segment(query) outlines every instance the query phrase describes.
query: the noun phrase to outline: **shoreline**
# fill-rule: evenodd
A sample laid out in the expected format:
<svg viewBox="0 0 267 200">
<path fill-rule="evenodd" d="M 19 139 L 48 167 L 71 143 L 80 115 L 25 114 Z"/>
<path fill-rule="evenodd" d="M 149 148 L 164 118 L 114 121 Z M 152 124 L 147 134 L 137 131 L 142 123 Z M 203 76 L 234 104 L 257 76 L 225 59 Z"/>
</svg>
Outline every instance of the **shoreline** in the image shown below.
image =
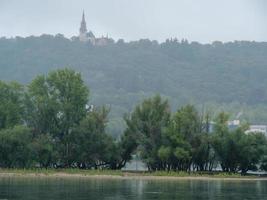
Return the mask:
<svg viewBox="0 0 267 200">
<path fill-rule="evenodd" d="M 99 179 L 104 179 L 125 180 L 158 180 L 165 181 L 163 180 L 169 181 L 174 180 L 172 181 L 185 180 L 208 180 L 208 181 L 212 180 L 233 181 L 267 181 L 267 177 L 254 177 L 256 176 L 251 177 L 247 176 L 243 177 L 229 177 L 207 176 L 203 175 L 187 176 L 159 176 L 151 174 L 152 175 L 146 175 L 138 173 L 130 173 L 124 172 L 123 171 L 121 175 L 103 174 L 91 174 L 75 173 L 57 172 L 48 174 L 46 173 L 39 172 L 35 173 L 29 172 L 22 173 L 24 172 L 0 172 L 0 178 L 58 178 L 62 179 L 73 178 Z"/>
</svg>

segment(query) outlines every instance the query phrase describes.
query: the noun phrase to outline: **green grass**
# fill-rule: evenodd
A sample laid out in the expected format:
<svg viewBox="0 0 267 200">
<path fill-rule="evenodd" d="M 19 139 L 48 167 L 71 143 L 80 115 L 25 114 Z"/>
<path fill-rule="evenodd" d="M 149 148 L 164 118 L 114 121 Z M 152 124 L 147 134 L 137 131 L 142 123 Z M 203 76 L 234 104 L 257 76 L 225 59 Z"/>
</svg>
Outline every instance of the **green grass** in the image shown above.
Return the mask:
<svg viewBox="0 0 267 200">
<path fill-rule="evenodd" d="M 153 172 L 149 175 L 155 176 L 159 176 L 176 177 L 206 177 L 223 178 L 237 178 L 248 177 L 248 176 L 241 176 L 241 174 L 235 173 L 215 172 L 217 173 L 213 172 L 212 173 L 208 172 L 191 172 L 177 171 L 179 172 L 171 171 L 155 171 L 157 172 Z"/>
<path fill-rule="evenodd" d="M 39 168 L 35 168 L 33 169 L 0 169 L 0 173 L 8 173 L 27 174 L 40 174 L 51 175 L 61 173 L 68 174 L 89 175 L 112 175 L 123 176 L 123 172 L 119 170 L 84 170 L 72 168 L 64 169 L 48 169 L 42 168 L 44 169 Z"/>
<path fill-rule="evenodd" d="M 49 175 L 47 176 L 62 173 L 71 175 L 75 175 L 92 176 L 97 175 L 118 176 L 146 176 L 167 177 L 199 177 L 220 178 L 255 178 L 258 176 L 241 176 L 241 174 L 235 173 L 213 172 L 212 173 L 208 172 L 190 172 L 192 173 L 179 171 L 180 172 L 170 171 L 166 171 L 144 172 L 126 172 L 118 170 L 91 170 L 71 169 L 73 168 L 65 169 L 45 169 L 36 168 L 32 169 L 0 169 L 0 174 L 3 173 L 11 173 L 25 175 L 30 174 L 34 174 L 39 175 L 37 174 Z"/>
</svg>

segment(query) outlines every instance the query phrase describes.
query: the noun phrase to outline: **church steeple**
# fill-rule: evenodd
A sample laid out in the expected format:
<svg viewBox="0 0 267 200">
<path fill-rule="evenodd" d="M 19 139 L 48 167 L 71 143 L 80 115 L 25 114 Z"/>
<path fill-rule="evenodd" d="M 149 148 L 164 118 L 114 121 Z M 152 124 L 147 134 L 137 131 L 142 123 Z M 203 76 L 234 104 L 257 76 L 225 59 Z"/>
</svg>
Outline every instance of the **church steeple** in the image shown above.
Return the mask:
<svg viewBox="0 0 267 200">
<path fill-rule="evenodd" d="M 112 43 L 112 39 L 109 38 L 108 33 L 106 37 L 102 36 L 101 38 L 96 38 L 92 31 L 88 31 L 85 18 L 85 14 L 83 10 L 82 16 L 82 19 L 80 24 L 79 35 L 79 40 L 84 43 L 90 43 L 91 45 L 102 46 L 108 45 L 111 41 Z"/>
<path fill-rule="evenodd" d="M 86 35 L 87 33 L 87 28 L 86 24 L 84 11 L 83 11 L 81 24 L 80 29 L 80 33 L 79 38 L 80 36 L 80 41 L 86 41 L 87 39 Z"/>
<path fill-rule="evenodd" d="M 80 34 L 83 33 L 87 33 L 87 28 L 86 24 L 84 11 L 83 11 L 81 24 L 80 29 Z"/>
</svg>

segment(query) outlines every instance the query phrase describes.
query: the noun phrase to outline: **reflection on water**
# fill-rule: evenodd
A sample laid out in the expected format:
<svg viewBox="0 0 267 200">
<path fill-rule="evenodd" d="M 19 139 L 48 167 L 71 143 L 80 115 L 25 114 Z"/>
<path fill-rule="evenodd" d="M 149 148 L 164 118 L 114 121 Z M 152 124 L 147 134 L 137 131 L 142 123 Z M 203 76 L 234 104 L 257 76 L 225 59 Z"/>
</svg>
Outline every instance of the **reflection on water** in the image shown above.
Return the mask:
<svg viewBox="0 0 267 200">
<path fill-rule="evenodd" d="M 209 180 L 205 181 L 201 180 L 181 180 L 177 181 L 149 180 L 125 180 L 103 179 L 87 179 L 83 178 L 79 179 L 72 179 L 68 178 L 64 179 L 56 178 L 0 178 L 0 199 L 17 200 L 61 200 L 65 199 L 70 200 L 84 200 L 88 199 L 97 200 L 101 200 L 105 199 L 112 200 L 121 200 L 125 199 L 130 200 L 134 199 L 141 200 L 160 199 L 164 200 L 173 199 L 183 199 L 190 200 L 195 199 L 199 200 L 214 199 L 220 200 L 224 199 L 231 200 L 251 199 L 260 200 L 267 200 L 267 181 L 227 181 Z"/>
</svg>

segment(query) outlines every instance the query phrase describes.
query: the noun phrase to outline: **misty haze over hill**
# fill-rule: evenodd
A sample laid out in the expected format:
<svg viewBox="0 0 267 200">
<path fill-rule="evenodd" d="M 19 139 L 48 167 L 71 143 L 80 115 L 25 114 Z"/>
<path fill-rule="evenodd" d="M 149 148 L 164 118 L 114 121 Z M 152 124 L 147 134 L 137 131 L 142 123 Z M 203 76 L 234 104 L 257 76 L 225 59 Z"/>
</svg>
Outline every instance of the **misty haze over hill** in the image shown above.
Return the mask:
<svg viewBox="0 0 267 200">
<path fill-rule="evenodd" d="M 266 75 L 267 71 L 267 43 L 249 42 L 237 42 L 227 43 L 215 42 L 206 46 L 195 42 L 190 43 L 186 41 L 168 40 L 163 43 L 147 40 L 126 43 L 121 40 L 105 46 L 94 46 L 89 43 L 83 43 L 77 40 L 69 40 L 60 35 L 55 36 L 49 35 L 44 35 L 40 37 L 32 37 L 10 39 L 0 38 L 0 80 L 16 80 L 21 83 L 28 83 L 37 75 L 47 73 L 58 68 L 68 67 L 81 72 L 84 79 L 91 91 L 91 103 L 97 105 L 107 104 L 111 106 L 111 123 L 122 123 L 121 118 L 125 112 L 131 111 L 134 106 L 146 97 L 159 93 L 168 98 L 173 106 L 182 105 L 192 103 L 213 111 L 221 109 L 232 112 L 233 116 L 243 110 L 242 118 L 257 123 L 266 123 L 267 119 L 267 91 L 266 87 L 267 83 Z"/>
<path fill-rule="evenodd" d="M 123 0 L 105 1 L 79 0 L 59 1 L 24 0 L 20 1 L 10 0 L 1 0 L 0 5 L 0 79 L 17 81 L 21 83 L 29 83 L 35 76 L 60 68 L 69 67 L 81 72 L 86 83 L 91 89 L 91 103 L 96 105 L 109 104 L 112 110 L 110 117 L 114 127 L 123 127 L 122 116 L 143 99 L 156 93 L 160 93 L 169 99 L 173 107 L 190 103 L 198 105 L 200 109 L 205 108 L 216 112 L 221 109 L 232 112 L 232 119 L 238 113 L 243 113 L 240 118 L 255 123 L 267 124 L 267 81 L 266 77 L 267 71 L 267 43 L 262 41 L 267 41 L 266 12 L 267 4 L 265 0 L 238 0 L 234 1 L 228 0 L 223 1 L 205 0 L 198 2 L 194 0 L 169 0 L 163 1 L 157 0 L 137 1 Z M 108 34 L 115 40 L 107 45 L 101 46 L 95 46 L 78 41 L 79 27 L 83 8 L 85 12 L 88 31 L 92 31 L 98 39 Z M 165 42 L 166 38 L 179 38 L 170 40 Z M 138 38 L 151 38 L 140 40 Z"/>
</svg>

